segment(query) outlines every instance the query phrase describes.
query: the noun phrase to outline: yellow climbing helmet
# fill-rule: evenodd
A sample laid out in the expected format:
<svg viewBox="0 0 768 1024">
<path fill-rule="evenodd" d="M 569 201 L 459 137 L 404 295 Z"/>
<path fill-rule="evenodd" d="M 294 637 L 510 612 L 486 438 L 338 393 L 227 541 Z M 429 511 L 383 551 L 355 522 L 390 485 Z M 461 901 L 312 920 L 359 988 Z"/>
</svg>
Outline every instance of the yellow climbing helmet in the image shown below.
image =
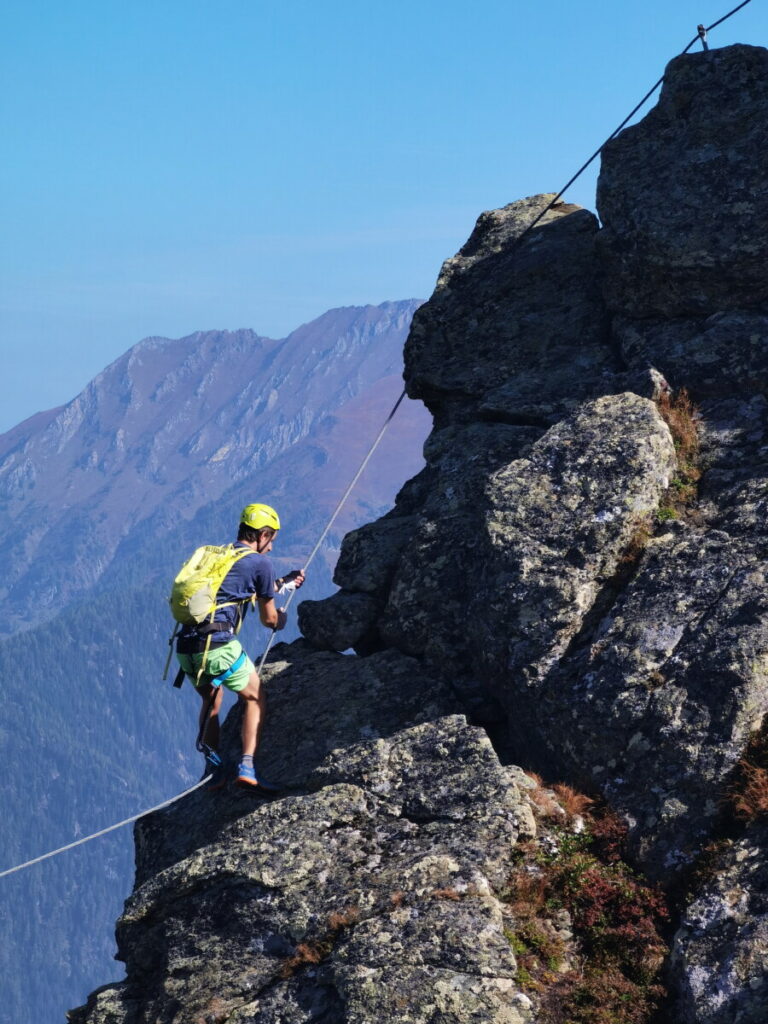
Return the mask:
<svg viewBox="0 0 768 1024">
<path fill-rule="evenodd" d="M 266 528 L 270 528 L 276 531 L 280 529 L 280 520 L 275 510 L 269 506 L 264 504 L 249 504 L 242 510 L 240 522 L 256 530 Z"/>
</svg>

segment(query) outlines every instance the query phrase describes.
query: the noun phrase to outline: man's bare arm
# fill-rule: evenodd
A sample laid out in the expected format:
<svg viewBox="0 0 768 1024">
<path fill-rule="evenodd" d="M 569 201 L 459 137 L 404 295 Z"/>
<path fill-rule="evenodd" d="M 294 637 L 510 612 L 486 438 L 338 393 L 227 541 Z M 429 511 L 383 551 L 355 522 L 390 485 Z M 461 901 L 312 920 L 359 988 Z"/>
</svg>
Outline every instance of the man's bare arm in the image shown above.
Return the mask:
<svg viewBox="0 0 768 1024">
<path fill-rule="evenodd" d="M 274 630 L 280 630 L 284 628 L 287 620 L 287 614 L 282 610 L 277 609 L 273 598 L 259 598 L 258 601 L 260 619 L 263 625 Z"/>
</svg>

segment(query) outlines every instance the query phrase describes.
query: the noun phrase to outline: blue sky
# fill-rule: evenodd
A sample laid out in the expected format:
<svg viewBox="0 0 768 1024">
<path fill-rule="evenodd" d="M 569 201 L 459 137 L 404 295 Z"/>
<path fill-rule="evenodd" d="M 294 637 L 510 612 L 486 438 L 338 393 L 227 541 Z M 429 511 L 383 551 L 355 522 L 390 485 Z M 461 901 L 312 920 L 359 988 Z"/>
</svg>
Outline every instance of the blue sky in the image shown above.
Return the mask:
<svg viewBox="0 0 768 1024">
<path fill-rule="evenodd" d="M 537 192 L 557 190 L 618 123 L 705 21 L 708 25 L 737 4 L 735 0 L 645 0 L 519 3 L 514 0 L 353 2 L 230 0 L 134 0 L 130 5 L 76 0 L 66 3 L 16 1 L 1 13 L 0 128 L 6 153 L 0 169 L 0 326 L 4 374 L 0 430 L 74 396 L 98 371 L 145 335 L 181 336 L 198 329 L 249 327 L 276 338 L 334 306 L 430 295 L 441 261 L 464 243 L 479 212 Z M 710 44 L 767 43 L 768 14 L 761 0 L 755 0 L 711 35 Z M 594 208 L 595 169 L 568 192 L 568 199 Z"/>
</svg>

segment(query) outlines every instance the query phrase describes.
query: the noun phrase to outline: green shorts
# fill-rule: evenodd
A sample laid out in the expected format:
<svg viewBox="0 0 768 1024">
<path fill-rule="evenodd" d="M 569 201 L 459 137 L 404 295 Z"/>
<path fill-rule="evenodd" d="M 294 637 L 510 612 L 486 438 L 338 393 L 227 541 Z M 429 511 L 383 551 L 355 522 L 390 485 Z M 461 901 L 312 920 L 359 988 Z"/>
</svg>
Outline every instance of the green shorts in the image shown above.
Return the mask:
<svg viewBox="0 0 768 1024">
<path fill-rule="evenodd" d="M 198 683 L 197 676 L 204 657 L 203 653 L 191 654 L 176 654 L 179 664 L 195 687 L 209 685 L 214 678 L 227 671 L 242 653 L 242 647 L 238 639 L 234 639 L 224 645 L 208 651 L 206 662 L 206 671 L 201 675 Z M 239 693 L 247 684 L 251 673 L 255 671 L 255 667 L 248 655 L 241 666 L 220 685 Z"/>
</svg>

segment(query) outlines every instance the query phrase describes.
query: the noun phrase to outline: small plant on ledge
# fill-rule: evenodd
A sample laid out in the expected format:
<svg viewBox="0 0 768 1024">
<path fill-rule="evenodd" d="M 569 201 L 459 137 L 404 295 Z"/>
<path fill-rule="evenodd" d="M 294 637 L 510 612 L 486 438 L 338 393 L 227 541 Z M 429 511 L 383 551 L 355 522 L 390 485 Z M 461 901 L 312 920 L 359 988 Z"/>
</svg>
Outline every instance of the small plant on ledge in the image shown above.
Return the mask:
<svg viewBox="0 0 768 1024">
<path fill-rule="evenodd" d="M 699 432 L 701 418 L 699 410 L 692 402 L 686 389 L 682 388 L 675 393 L 668 391 L 663 392 L 656 401 L 660 414 L 670 429 L 677 456 L 677 472 L 661 499 L 657 513 L 657 519 L 662 522 L 673 519 L 686 518 L 698 496 L 698 483 L 701 477 L 701 462 Z"/>
</svg>

